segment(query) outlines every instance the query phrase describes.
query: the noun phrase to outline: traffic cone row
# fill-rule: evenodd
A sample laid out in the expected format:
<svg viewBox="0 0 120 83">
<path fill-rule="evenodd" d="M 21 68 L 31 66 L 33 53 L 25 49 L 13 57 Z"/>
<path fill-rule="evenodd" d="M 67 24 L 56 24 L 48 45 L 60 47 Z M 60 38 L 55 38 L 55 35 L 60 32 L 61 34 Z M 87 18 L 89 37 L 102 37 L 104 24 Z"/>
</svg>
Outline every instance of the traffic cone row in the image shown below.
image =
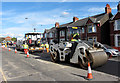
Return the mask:
<svg viewBox="0 0 120 83">
<path fill-rule="evenodd" d="M 93 78 L 91 69 L 90 64 L 88 61 L 88 71 L 87 78 L 88 80 L 92 80 Z"/>
<path fill-rule="evenodd" d="M 27 58 L 29 58 L 29 52 L 27 50 Z M 17 53 L 16 47 L 15 49 L 15 53 Z M 4 46 L 2 46 L 0 47 L 4 48 Z M 10 51 L 11 51 L 10 47 L 9 50 Z M 7 49 L 6 47 L 5 49 Z"/>
</svg>

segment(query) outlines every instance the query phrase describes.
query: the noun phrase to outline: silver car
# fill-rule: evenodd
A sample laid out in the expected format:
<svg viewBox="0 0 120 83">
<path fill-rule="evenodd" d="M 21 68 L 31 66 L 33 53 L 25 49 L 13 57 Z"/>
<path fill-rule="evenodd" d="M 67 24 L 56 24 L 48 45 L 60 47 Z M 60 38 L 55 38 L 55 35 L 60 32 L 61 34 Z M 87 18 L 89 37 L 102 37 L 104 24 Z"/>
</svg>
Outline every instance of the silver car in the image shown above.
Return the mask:
<svg viewBox="0 0 120 83">
<path fill-rule="evenodd" d="M 105 44 L 102 44 L 102 47 L 105 51 L 109 57 L 112 56 L 120 56 L 120 51 L 118 51 L 118 50 L 111 47 Z"/>
</svg>

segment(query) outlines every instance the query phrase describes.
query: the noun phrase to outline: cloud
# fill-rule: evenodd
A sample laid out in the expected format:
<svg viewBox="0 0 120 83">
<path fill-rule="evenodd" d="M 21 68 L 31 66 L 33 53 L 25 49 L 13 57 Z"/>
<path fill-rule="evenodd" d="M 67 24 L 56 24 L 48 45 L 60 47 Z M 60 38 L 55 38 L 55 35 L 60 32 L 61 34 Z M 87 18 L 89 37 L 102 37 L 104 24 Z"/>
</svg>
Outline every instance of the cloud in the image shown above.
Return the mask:
<svg viewBox="0 0 120 83">
<path fill-rule="evenodd" d="M 117 10 L 117 6 L 114 6 L 110 8 L 113 10 Z"/>
<path fill-rule="evenodd" d="M 0 12 L 0 15 L 2 15 L 2 12 Z"/>
<path fill-rule="evenodd" d="M 15 10 L 8 10 L 6 11 L 2 11 L 2 15 L 4 16 L 8 16 L 16 14 Z"/>
<path fill-rule="evenodd" d="M 69 13 L 64 11 L 62 14 L 64 15 L 68 15 Z"/>
<path fill-rule="evenodd" d="M 88 8 L 88 12 L 91 13 L 98 13 L 105 12 L 105 7 L 91 7 L 93 8 Z M 113 10 L 117 10 L 117 6 L 115 5 L 116 6 L 111 6 L 112 11 Z"/>
<path fill-rule="evenodd" d="M 66 2 L 68 0 L 61 0 L 61 2 Z"/>
<path fill-rule="evenodd" d="M 104 11 L 104 8 L 100 7 L 102 8 L 90 8 L 89 7 L 88 12 L 100 12 Z"/>
<path fill-rule="evenodd" d="M 12 14 L 10 18 L 10 15 L 9 18 L 4 18 L 2 19 L 3 21 L 12 23 L 17 24 L 22 24 L 20 23 L 27 25 L 37 25 L 35 26 L 40 25 L 45 25 L 54 24 L 56 21 L 61 23 L 66 22 L 70 20 L 70 13 L 65 10 L 57 8 L 58 9 L 54 9 L 49 11 L 43 11 L 42 13 L 40 12 L 27 12 L 19 15 L 19 14 L 13 16 Z M 58 12 L 60 11 L 64 11 L 62 13 Z M 27 17 L 29 19 L 24 19 Z M 65 18 L 62 18 L 63 17 Z"/>
</svg>

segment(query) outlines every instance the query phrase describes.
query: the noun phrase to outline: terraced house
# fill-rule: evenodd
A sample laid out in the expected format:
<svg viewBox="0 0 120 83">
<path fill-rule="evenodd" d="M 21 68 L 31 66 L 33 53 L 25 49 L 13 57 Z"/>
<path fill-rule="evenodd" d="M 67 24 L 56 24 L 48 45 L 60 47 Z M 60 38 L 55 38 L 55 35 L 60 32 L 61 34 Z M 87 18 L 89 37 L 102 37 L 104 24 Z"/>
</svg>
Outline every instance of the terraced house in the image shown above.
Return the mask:
<svg viewBox="0 0 120 83">
<path fill-rule="evenodd" d="M 59 25 L 58 21 L 55 25 L 55 27 L 51 28 L 49 31 L 53 33 L 47 33 L 50 37 L 52 34 L 52 38 L 49 40 L 51 41 L 57 37 L 56 30 L 57 27 L 62 28 L 66 28 L 66 27 L 68 28 L 68 32 L 69 32 L 67 36 L 68 37 L 70 37 L 72 32 L 71 29 L 73 27 L 78 27 L 78 31 L 77 31 L 80 35 L 81 40 L 96 41 L 101 42 L 101 43 L 113 46 L 119 46 L 119 44 L 118 44 L 120 41 L 119 36 L 120 38 L 119 34 L 120 36 L 120 30 L 118 26 L 120 26 L 119 24 L 120 14 L 119 9 L 120 11 L 120 2 L 118 5 L 118 12 L 117 14 L 113 16 L 111 10 L 112 10 L 109 4 L 106 4 L 105 8 L 105 12 L 103 13 L 92 16 L 87 17 L 82 19 L 78 19 L 77 17 L 73 17 L 73 22 L 70 22 L 65 24 Z M 64 38 L 65 31 L 61 31 L 60 33 L 60 37 L 61 39 L 59 40 L 63 40 Z M 113 42 L 114 40 L 114 44 Z"/>
<path fill-rule="evenodd" d="M 110 23 L 110 38 L 111 42 L 110 40 L 111 46 L 112 46 L 120 51 L 120 3 L 119 1 L 117 8 L 117 13 L 111 18 Z"/>
</svg>

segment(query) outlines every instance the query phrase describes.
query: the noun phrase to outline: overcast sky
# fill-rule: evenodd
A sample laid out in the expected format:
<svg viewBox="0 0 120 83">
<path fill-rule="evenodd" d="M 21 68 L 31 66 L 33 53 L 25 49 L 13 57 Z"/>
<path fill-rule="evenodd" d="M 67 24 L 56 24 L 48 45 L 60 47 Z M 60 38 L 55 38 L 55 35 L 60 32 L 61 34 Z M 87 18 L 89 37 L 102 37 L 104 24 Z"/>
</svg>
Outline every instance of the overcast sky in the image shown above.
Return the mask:
<svg viewBox="0 0 120 83">
<path fill-rule="evenodd" d="M 1 10 L 0 15 L 2 15 L 2 34 L 0 34 L 0 36 L 8 36 L 15 37 L 22 36 L 27 32 L 33 32 L 33 28 L 36 28 L 38 32 L 42 32 L 45 30 L 43 29 L 48 29 L 52 27 L 54 27 L 55 22 L 59 22 L 61 24 L 68 23 L 66 22 L 71 22 L 74 15 L 80 19 L 90 16 L 102 13 L 106 12 L 105 11 L 105 9 L 104 9 L 107 3 L 111 6 L 112 10 L 112 12 L 114 15 L 117 11 L 117 6 L 118 2 L 66 2 L 62 1 L 64 2 L 2 2 L 2 12 Z M 29 19 L 24 19 L 27 18 Z"/>
</svg>

